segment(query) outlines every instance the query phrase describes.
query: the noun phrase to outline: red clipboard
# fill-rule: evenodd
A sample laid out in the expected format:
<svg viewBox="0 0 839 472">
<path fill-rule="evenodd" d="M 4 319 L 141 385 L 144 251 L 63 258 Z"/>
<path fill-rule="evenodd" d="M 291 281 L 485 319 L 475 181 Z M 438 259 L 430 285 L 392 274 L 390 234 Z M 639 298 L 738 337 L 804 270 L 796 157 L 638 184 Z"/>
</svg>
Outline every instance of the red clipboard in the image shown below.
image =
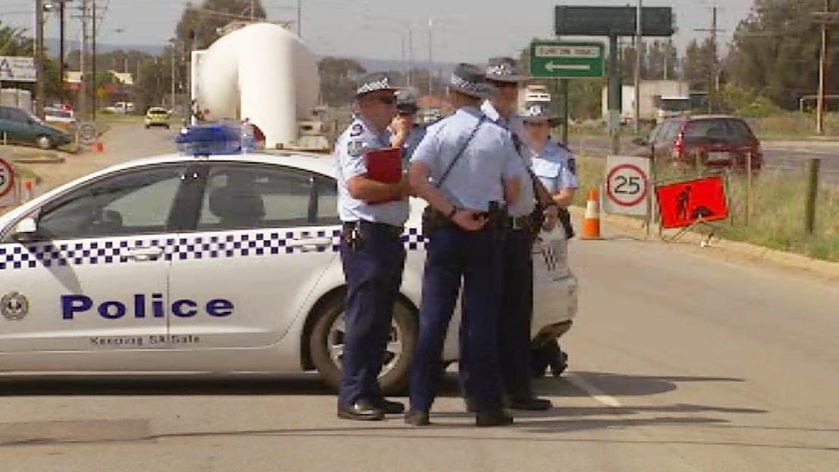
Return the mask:
<svg viewBox="0 0 839 472">
<path fill-rule="evenodd" d="M 367 170 L 366 177 L 381 183 L 392 184 L 399 183 L 402 179 L 402 151 L 400 148 L 393 147 L 369 151 L 365 153 L 365 159 Z M 380 204 L 399 200 L 397 199 L 389 199 L 388 200 L 376 201 L 367 203 L 374 204 Z"/>
</svg>

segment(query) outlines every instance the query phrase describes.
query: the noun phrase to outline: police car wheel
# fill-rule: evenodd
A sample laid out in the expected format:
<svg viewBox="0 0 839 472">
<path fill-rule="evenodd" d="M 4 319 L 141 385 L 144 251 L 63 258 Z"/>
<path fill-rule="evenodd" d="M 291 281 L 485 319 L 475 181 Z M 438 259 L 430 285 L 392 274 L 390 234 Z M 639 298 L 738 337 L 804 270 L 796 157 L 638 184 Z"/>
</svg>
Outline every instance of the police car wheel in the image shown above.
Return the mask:
<svg viewBox="0 0 839 472">
<path fill-rule="evenodd" d="M 391 395 L 405 392 L 408 386 L 410 367 L 415 349 L 418 332 L 417 320 L 415 310 L 402 301 L 397 301 L 395 308 L 389 337 L 383 361 L 383 366 L 379 378 L 379 384 L 384 394 Z M 343 356 L 345 331 L 344 318 L 345 302 L 344 297 L 335 297 L 319 311 L 309 339 L 309 343 L 312 360 L 315 367 L 327 384 L 337 389 L 340 378 L 340 364 Z"/>
</svg>

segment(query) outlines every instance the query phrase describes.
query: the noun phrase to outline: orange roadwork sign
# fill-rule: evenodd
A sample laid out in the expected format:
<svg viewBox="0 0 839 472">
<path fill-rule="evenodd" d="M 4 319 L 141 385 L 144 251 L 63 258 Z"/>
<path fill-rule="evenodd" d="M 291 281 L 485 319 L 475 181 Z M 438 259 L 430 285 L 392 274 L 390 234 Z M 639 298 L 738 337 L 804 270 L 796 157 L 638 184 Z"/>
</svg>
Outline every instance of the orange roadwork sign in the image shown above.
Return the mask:
<svg viewBox="0 0 839 472">
<path fill-rule="evenodd" d="M 657 186 L 655 191 L 660 211 L 662 227 L 668 229 L 686 227 L 691 225 L 700 220 L 707 222 L 723 220 L 728 217 L 727 202 L 724 183 L 721 175 L 660 186 Z"/>
</svg>

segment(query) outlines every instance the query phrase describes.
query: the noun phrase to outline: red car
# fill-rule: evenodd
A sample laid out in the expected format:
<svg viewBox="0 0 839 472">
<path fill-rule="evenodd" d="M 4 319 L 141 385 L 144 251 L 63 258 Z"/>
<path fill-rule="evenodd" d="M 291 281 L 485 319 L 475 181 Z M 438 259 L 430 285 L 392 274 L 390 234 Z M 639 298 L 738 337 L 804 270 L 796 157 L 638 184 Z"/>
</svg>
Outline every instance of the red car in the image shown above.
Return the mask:
<svg viewBox="0 0 839 472">
<path fill-rule="evenodd" d="M 706 167 L 715 168 L 729 168 L 743 171 L 747 168 L 748 155 L 751 154 L 751 171 L 761 170 L 763 163 L 763 155 L 759 141 L 745 121 L 736 117 L 725 115 L 703 115 L 699 116 L 667 119 L 655 127 L 648 138 L 637 138 L 632 142 L 645 148 L 634 154 L 652 158 L 661 162 L 671 162 L 676 165 L 694 166 L 698 163 Z"/>
</svg>

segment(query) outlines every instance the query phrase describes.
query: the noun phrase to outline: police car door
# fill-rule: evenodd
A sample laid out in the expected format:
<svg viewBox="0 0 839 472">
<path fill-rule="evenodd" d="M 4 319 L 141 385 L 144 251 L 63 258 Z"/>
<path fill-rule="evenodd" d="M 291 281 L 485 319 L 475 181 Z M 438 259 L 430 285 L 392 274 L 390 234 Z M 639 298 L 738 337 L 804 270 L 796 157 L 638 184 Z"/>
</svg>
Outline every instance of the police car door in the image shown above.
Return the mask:
<svg viewBox="0 0 839 472">
<path fill-rule="evenodd" d="M 194 233 L 182 237 L 187 250 L 173 262 L 170 283 L 172 298 L 195 301 L 190 310 L 175 313 L 169 325 L 175 349 L 179 340 L 183 341 L 183 348 L 195 347 L 200 349 L 274 346 L 283 338 L 327 267 L 335 259 L 339 228 L 336 210 L 336 188 L 334 180 L 306 171 L 270 164 L 207 162 L 210 168 Z M 242 356 L 228 357 L 226 361 L 235 362 Z M 328 209 L 326 218 L 318 207 Z"/>
<path fill-rule="evenodd" d="M 159 349 L 166 334 L 167 290 L 167 271 L 171 260 L 173 209 L 182 187 L 184 165 L 158 165 L 127 170 L 84 183 L 47 202 L 31 215 L 36 220 L 37 230 L 28 242 L 16 239 L 7 230 L 0 246 L 0 287 L 3 317 L 0 321 L 0 354 L 36 351 L 58 353 L 42 369 L 106 370 L 113 368 L 156 368 L 152 362 L 139 363 L 132 353 Z M 18 359 L 29 363 L 17 368 L 26 370 L 40 357 L 28 355 Z M 91 356 L 65 354 L 80 351 L 95 352 Z M 4 368 L 14 369 L 14 363 L 4 362 Z"/>
</svg>

